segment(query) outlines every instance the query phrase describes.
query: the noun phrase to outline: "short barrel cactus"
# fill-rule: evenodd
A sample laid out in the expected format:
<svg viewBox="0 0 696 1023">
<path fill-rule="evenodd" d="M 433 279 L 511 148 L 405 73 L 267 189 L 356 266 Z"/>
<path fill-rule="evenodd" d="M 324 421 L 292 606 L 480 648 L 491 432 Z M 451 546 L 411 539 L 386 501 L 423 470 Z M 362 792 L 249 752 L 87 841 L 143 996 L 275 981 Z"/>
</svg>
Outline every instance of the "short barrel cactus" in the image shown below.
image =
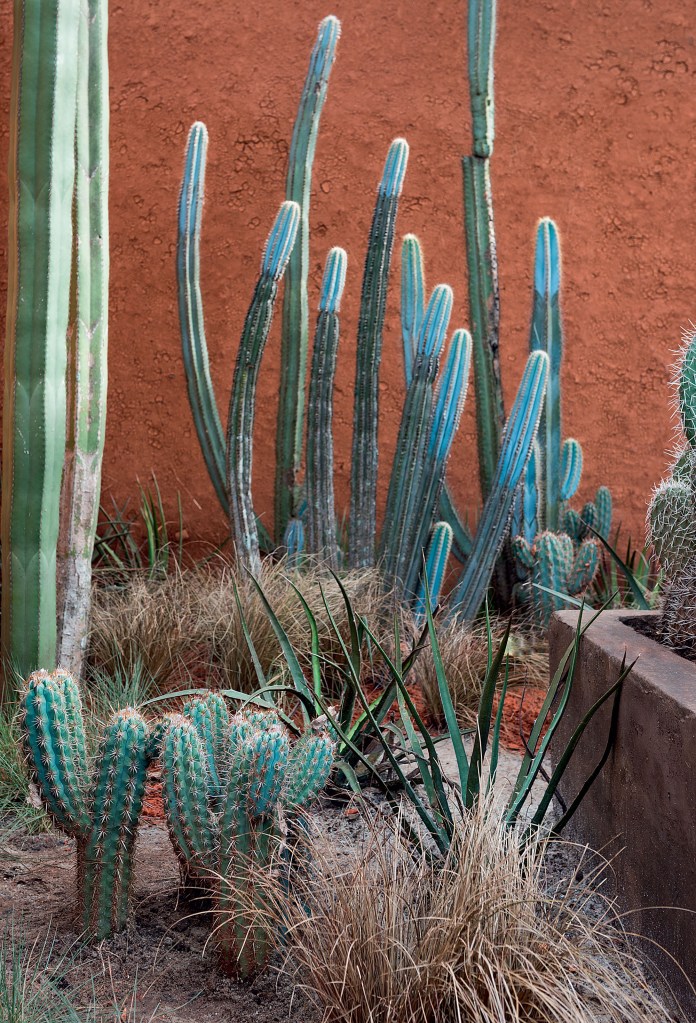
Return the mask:
<svg viewBox="0 0 696 1023">
<path fill-rule="evenodd" d="M 668 475 L 655 490 L 649 508 L 647 520 L 648 536 L 666 578 L 666 592 L 662 615 L 662 632 L 665 641 L 687 657 L 696 658 L 696 495 L 696 332 L 689 336 L 680 369 L 678 383 L 678 405 L 683 438 L 676 457 Z"/>
<path fill-rule="evenodd" d="M 142 808 L 147 767 L 152 753 L 147 724 L 140 714 L 131 708 L 117 711 L 105 726 L 94 763 L 88 755 L 80 694 L 76 681 L 70 674 L 58 669 L 51 674 L 39 669 L 30 676 L 21 696 L 23 740 L 30 768 L 44 803 L 56 826 L 77 840 L 78 915 L 82 926 L 91 936 L 102 938 L 123 927 L 128 919 L 128 903 L 133 871 L 133 850 Z"/>
<path fill-rule="evenodd" d="M 183 714 L 168 717 L 162 745 L 164 803 L 170 835 L 185 876 L 211 889 L 214 903 L 214 934 L 221 971 L 247 981 L 267 963 L 272 937 L 264 917 L 264 880 L 275 861 L 280 845 L 299 810 L 309 805 L 325 785 L 333 763 L 334 744 L 325 733 L 307 732 L 293 744 L 275 712 L 243 711 L 230 716 L 220 695 L 213 694 L 186 704 Z"/>
</svg>

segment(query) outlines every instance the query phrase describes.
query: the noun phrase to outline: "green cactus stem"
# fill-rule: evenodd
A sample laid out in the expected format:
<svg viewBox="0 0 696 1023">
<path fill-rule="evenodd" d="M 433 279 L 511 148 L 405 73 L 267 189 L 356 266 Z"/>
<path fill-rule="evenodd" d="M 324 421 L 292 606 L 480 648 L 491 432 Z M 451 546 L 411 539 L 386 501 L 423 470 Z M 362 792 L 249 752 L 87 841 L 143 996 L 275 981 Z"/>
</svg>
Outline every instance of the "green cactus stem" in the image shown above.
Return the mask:
<svg viewBox="0 0 696 1023">
<path fill-rule="evenodd" d="M 333 407 L 333 389 L 340 329 L 339 310 L 346 279 L 347 257 L 343 248 L 332 248 L 327 256 L 315 334 L 307 413 L 307 460 L 305 486 L 307 505 L 307 548 L 309 553 L 318 556 L 335 572 L 340 567 L 334 496 Z"/>
<path fill-rule="evenodd" d="M 472 336 L 480 483 L 484 500 L 489 495 L 495 474 L 505 419 L 501 380 L 499 349 L 499 326 L 500 308 L 497 261 L 489 164 L 488 160 L 473 156 L 463 158 L 465 229 L 469 290 L 469 305 Z"/>
<path fill-rule="evenodd" d="M 126 925 L 128 915 L 128 901 L 132 881 L 134 845 L 142 808 L 146 770 L 153 753 L 146 721 L 131 708 L 115 712 L 105 727 L 94 766 L 88 761 L 79 690 L 73 676 L 59 669 L 52 673 L 40 670 L 30 675 L 21 698 L 22 734 L 28 761 L 42 799 L 56 826 L 77 839 L 78 916 L 82 927 L 93 937 L 102 938 Z"/>
<path fill-rule="evenodd" d="M 375 557 L 377 479 L 378 463 L 378 390 L 383 330 L 389 274 L 398 206 L 408 159 L 408 145 L 404 139 L 396 139 L 390 146 L 378 192 L 371 228 L 363 279 L 358 331 L 354 406 L 348 558 L 349 568 L 361 568 L 373 566 Z"/>
<path fill-rule="evenodd" d="M 296 202 L 287 201 L 282 204 L 264 250 L 261 271 L 245 322 L 235 368 L 230 403 L 227 430 L 227 473 L 230 502 L 231 531 L 238 559 L 253 573 L 258 574 L 261 566 L 257 526 L 254 514 L 251 488 L 252 470 L 253 429 L 257 380 L 262 356 L 269 333 L 279 281 L 283 275 L 297 235 L 301 210 Z"/>
<path fill-rule="evenodd" d="M 307 283 L 309 268 L 309 228 L 312 168 L 319 125 L 340 32 L 340 23 L 336 17 L 330 15 L 320 23 L 303 89 L 290 147 L 285 199 L 299 203 L 301 212 L 297 243 L 291 253 L 286 272 L 282 316 L 281 365 L 276 445 L 275 534 L 277 539 L 283 536 L 289 518 L 295 514 L 297 481 L 302 455 L 303 425 L 308 337 L 308 306 Z"/>
<path fill-rule="evenodd" d="M 3 420 L 2 583 L 2 653 L 23 676 L 42 665 L 54 667 L 57 653 L 57 556 L 61 485 L 66 443 L 66 338 L 68 330 L 73 250 L 73 201 L 74 193 L 78 44 L 81 0 L 68 0 L 59 4 L 15 0 L 11 93 L 9 185 L 9 234 Z"/>
<path fill-rule="evenodd" d="M 474 155 L 480 158 L 486 158 L 492 155 L 494 140 L 494 86 L 493 61 L 495 38 L 496 6 L 495 0 L 469 0 L 468 11 L 468 67 Z"/>
<path fill-rule="evenodd" d="M 107 35 L 107 0 L 81 0 L 77 61 L 76 170 L 75 195 L 76 263 L 74 325 L 70 338 L 69 362 L 73 384 L 68 389 L 69 402 L 66 458 L 61 499 L 61 534 L 58 556 L 58 662 L 79 677 L 87 644 L 91 587 L 91 568 L 99 505 L 106 416 L 109 249 L 108 201 L 109 161 L 108 139 L 109 125 Z"/>
<path fill-rule="evenodd" d="M 179 201 L 177 255 L 177 272 L 179 315 L 183 358 L 189 401 L 200 446 L 216 494 L 225 514 L 229 517 L 229 508 L 225 464 L 225 439 L 210 373 L 200 281 L 200 247 L 208 137 L 207 127 L 201 122 L 195 122 L 190 129 L 187 143 L 184 176 Z"/>
</svg>

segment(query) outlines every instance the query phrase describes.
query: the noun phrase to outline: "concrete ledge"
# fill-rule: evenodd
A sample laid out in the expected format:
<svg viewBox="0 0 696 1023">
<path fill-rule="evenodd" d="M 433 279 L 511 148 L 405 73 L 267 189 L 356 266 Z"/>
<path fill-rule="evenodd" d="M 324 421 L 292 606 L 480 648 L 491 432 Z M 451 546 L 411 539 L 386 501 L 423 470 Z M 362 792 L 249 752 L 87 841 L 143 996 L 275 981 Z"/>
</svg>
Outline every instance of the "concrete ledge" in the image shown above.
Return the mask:
<svg viewBox="0 0 696 1023">
<path fill-rule="evenodd" d="M 568 709 L 554 746 L 557 751 L 587 708 L 616 681 L 624 654 L 628 663 L 639 658 L 625 684 L 621 700 L 617 740 L 612 754 L 569 827 L 569 836 L 609 855 L 619 853 L 612 863 L 616 894 L 628 931 L 641 934 L 664 947 L 696 985 L 696 707 L 696 666 L 630 627 L 630 619 L 646 618 L 646 612 L 605 611 L 583 637 Z M 597 763 L 606 741 L 610 710 L 606 706 L 594 720 L 577 749 L 562 788 L 565 796 L 572 796 Z M 552 674 L 574 636 L 578 612 L 563 611 L 555 615 L 550 628 L 550 667 Z M 683 976 L 668 957 L 647 944 L 646 951 L 659 966 L 682 1003 L 696 1019 L 696 1001 Z"/>
</svg>

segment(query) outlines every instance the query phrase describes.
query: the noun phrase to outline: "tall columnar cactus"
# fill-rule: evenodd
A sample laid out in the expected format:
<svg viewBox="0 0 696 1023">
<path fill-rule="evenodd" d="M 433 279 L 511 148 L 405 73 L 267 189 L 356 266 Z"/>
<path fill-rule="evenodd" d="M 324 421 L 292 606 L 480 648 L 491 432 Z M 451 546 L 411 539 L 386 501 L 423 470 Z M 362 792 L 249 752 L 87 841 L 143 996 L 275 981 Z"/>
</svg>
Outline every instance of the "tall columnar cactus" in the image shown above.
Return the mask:
<svg viewBox="0 0 696 1023">
<path fill-rule="evenodd" d="M 598 566 L 599 552 L 596 541 L 590 539 L 582 542 L 576 550 L 572 540 L 568 535 L 546 531 L 540 534 L 531 545 L 523 536 L 517 536 L 513 541 L 513 550 L 517 559 L 529 571 L 529 577 L 527 597 L 532 607 L 537 623 L 546 629 L 554 611 L 569 606 L 565 596 L 574 596 L 585 590 L 594 576 Z"/>
<path fill-rule="evenodd" d="M 470 0 L 468 12 L 468 65 L 474 154 L 462 160 L 464 191 L 465 231 L 469 288 L 469 301 L 473 352 L 480 482 L 483 500 L 487 499 L 493 485 L 505 421 L 499 355 L 499 288 L 490 173 L 490 158 L 493 152 L 494 130 L 493 63 L 495 36 L 496 0 Z"/>
<path fill-rule="evenodd" d="M 298 812 L 312 802 L 327 781 L 333 761 L 333 744 L 326 735 L 309 731 L 293 745 L 274 712 L 240 712 L 229 719 L 224 743 L 214 755 L 213 770 L 225 781 L 221 799 L 215 798 L 211 780 L 210 746 L 205 735 L 206 711 L 198 712 L 195 700 L 182 715 L 172 715 L 168 720 L 162 747 L 164 801 L 170 835 L 185 874 L 211 886 L 214 898 L 214 935 L 222 971 L 247 980 L 265 965 L 270 949 L 269 923 L 264 917 L 264 882 L 279 851 L 279 843 Z"/>
<path fill-rule="evenodd" d="M 688 337 L 679 372 L 677 394 L 682 436 L 679 450 L 668 475 L 655 490 L 648 511 L 647 524 L 648 536 L 666 579 L 666 592 L 662 615 L 662 626 L 665 640 L 685 655 L 693 658 L 696 653 L 696 620 L 693 615 L 696 604 L 696 333 L 691 333 Z"/>
<path fill-rule="evenodd" d="M 407 234 L 402 242 L 401 303 L 401 318 L 406 386 L 410 386 L 418 336 L 422 324 L 424 309 L 425 280 L 422 251 L 419 240 L 415 235 Z M 453 549 L 460 561 L 466 560 L 471 548 L 471 535 L 460 517 L 445 480 L 442 485 L 439 501 L 441 517 L 450 523 L 453 531 Z M 464 376 L 465 380 L 463 402 L 468 384 L 471 349 L 471 338 L 467 335 L 468 340 L 465 346 L 467 364 Z"/>
<path fill-rule="evenodd" d="M 109 116 L 106 0 L 82 0 L 78 35 L 75 210 L 76 246 L 75 317 L 69 362 L 73 376 L 69 397 L 66 467 L 64 473 L 61 520 L 64 524 L 59 550 L 58 577 L 58 662 L 79 676 L 88 638 L 92 559 L 99 507 L 106 414 L 109 252 L 108 205 L 109 157 L 108 145 Z"/>
<path fill-rule="evenodd" d="M 492 487 L 483 509 L 470 555 L 463 573 L 452 594 L 451 601 L 452 613 L 466 620 L 474 618 L 482 605 L 493 571 L 496 559 L 507 536 L 516 490 L 528 464 L 536 434 L 543 404 L 548 372 L 548 357 L 545 352 L 536 351 L 530 354 L 507 425 Z"/>
<path fill-rule="evenodd" d="M 348 559 L 350 568 L 370 567 L 374 562 L 375 554 L 378 455 L 378 417 L 379 369 L 381 358 L 382 334 L 397 212 L 408 159 L 408 145 L 404 139 L 396 139 L 390 146 L 378 192 L 368 245 L 363 281 L 358 330 L 354 407 Z"/>
<path fill-rule="evenodd" d="M 300 216 L 299 206 L 295 202 L 285 201 L 281 207 L 264 249 L 261 271 L 244 325 L 234 373 L 227 426 L 227 472 L 230 507 L 231 530 L 238 557 L 252 572 L 258 573 L 261 568 L 257 527 L 251 492 L 253 436 L 256 390 L 261 359 L 269 333 L 279 281 L 282 277 L 296 239 Z"/>
<path fill-rule="evenodd" d="M 305 383 L 308 343 L 308 305 L 307 282 L 309 267 L 309 220 L 312 168 L 319 125 L 340 32 L 340 23 L 336 17 L 330 15 L 320 23 L 316 42 L 312 52 L 291 142 L 285 199 L 297 202 L 301 210 L 298 241 L 291 254 L 286 273 L 282 322 L 281 365 L 276 447 L 275 534 L 277 539 L 283 535 L 289 518 L 296 513 L 297 478 L 301 465 L 305 395 Z"/>
<path fill-rule="evenodd" d="M 327 256 L 315 334 L 307 413 L 306 470 L 305 490 L 307 503 L 307 547 L 310 554 L 320 555 L 334 572 L 340 567 L 340 556 L 336 525 L 333 473 L 333 392 L 340 328 L 338 313 L 345 283 L 347 256 L 342 248 L 332 248 Z"/>
<path fill-rule="evenodd" d="M 79 670 L 84 642 L 90 590 L 90 566 L 98 495 L 104 426 L 106 341 L 108 129 L 105 0 L 71 0 L 37 3 L 15 0 L 10 140 L 8 285 L 3 433 L 2 572 L 2 651 L 23 675 L 41 665 L 55 665 L 58 647 Z M 76 262 L 76 299 L 70 370 L 67 355 L 72 266 Z M 61 590 L 58 594 L 57 568 L 59 537 L 61 545 Z M 66 460 L 66 418 L 70 423 Z"/>
<path fill-rule="evenodd" d="M 252 430 L 259 365 L 269 332 L 279 282 L 284 273 L 295 242 L 300 220 L 299 206 L 291 201 L 283 202 L 265 246 L 261 271 L 246 318 L 236 364 L 226 434 L 223 430 L 210 374 L 200 286 L 200 244 L 208 134 L 204 124 L 197 122 L 191 128 L 187 144 L 184 176 L 179 202 L 177 257 L 177 273 L 180 327 L 188 393 L 199 442 L 217 496 L 230 519 L 232 534 L 239 558 L 255 571 L 259 568 L 259 524 L 254 517 L 251 493 L 252 451 Z"/>
<path fill-rule="evenodd" d="M 405 583 L 403 563 L 410 553 L 408 542 L 412 518 L 416 511 L 415 503 L 422 467 L 423 458 L 428 446 L 428 434 L 433 418 L 433 389 L 438 373 L 440 353 L 444 344 L 452 308 L 453 297 L 452 290 L 446 285 L 438 285 L 433 291 L 419 331 L 411 377 L 402 414 L 387 496 L 382 544 L 383 569 L 389 587 L 397 582 Z"/>
<path fill-rule="evenodd" d="M 147 724 L 135 710 L 127 709 L 115 713 L 105 727 L 94 764 L 88 759 L 79 688 L 71 675 L 59 669 L 50 674 L 41 669 L 29 677 L 21 699 L 23 740 L 29 764 L 46 807 L 57 826 L 77 840 L 78 913 L 81 926 L 94 937 L 102 938 L 126 925 L 133 869 L 133 850 L 142 807 L 147 766 L 151 755 Z"/>
</svg>

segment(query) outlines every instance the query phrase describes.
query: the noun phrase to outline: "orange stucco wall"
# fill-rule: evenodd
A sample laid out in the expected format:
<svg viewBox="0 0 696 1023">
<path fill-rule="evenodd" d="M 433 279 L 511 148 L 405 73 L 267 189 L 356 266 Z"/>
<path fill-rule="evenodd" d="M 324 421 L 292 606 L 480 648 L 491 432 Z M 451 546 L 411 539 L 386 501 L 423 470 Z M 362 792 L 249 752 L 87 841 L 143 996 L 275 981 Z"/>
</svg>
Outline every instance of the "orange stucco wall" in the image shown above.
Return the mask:
<svg viewBox="0 0 696 1023">
<path fill-rule="evenodd" d="M 212 370 L 222 410 L 226 409 L 236 347 L 267 230 L 283 194 L 286 159 L 293 119 L 317 22 L 328 12 L 341 17 L 343 30 L 317 147 L 313 192 L 311 303 L 315 306 L 323 258 L 336 243 L 348 249 L 349 268 L 336 394 L 336 459 L 338 504 L 347 504 L 356 319 L 362 264 L 374 193 L 389 140 L 405 135 L 412 151 L 397 230 L 417 232 L 424 244 L 428 282 L 449 281 L 455 290 L 454 326 L 468 323 L 459 157 L 471 147 L 464 47 L 465 0 L 252 0 L 114 0 L 110 5 L 111 102 L 112 122 L 110 385 L 104 493 L 123 501 L 154 470 L 170 507 L 179 489 L 190 535 L 220 539 L 225 526 L 206 474 L 189 413 L 180 354 L 174 276 L 175 214 L 186 133 L 193 119 L 204 119 L 211 131 L 203 251 L 203 285 Z M 538 216 L 554 216 L 563 235 L 565 350 L 564 431 L 581 439 L 585 451 L 584 498 L 602 481 L 611 484 L 619 517 L 638 539 L 650 488 L 664 470 L 671 434 L 667 389 L 673 353 L 696 310 L 694 166 L 696 162 L 696 36 L 693 0 L 500 0 L 496 65 L 497 138 L 493 174 L 502 293 L 502 366 L 509 401 L 519 378 L 527 349 L 533 234 Z M 255 493 L 258 509 L 270 515 L 279 345 L 277 321 L 264 361 L 255 440 Z M 388 472 L 403 396 L 398 314 L 398 254 L 384 340 L 380 444 L 382 477 Z M 474 512 L 478 501 L 472 392 L 448 474 L 461 507 Z M 0 165 L 6 167 L 11 3 L 0 2 Z M 0 226 L 0 282 L 5 278 L 6 229 Z M 0 212 L 6 217 L 6 185 L 0 189 Z"/>
</svg>

